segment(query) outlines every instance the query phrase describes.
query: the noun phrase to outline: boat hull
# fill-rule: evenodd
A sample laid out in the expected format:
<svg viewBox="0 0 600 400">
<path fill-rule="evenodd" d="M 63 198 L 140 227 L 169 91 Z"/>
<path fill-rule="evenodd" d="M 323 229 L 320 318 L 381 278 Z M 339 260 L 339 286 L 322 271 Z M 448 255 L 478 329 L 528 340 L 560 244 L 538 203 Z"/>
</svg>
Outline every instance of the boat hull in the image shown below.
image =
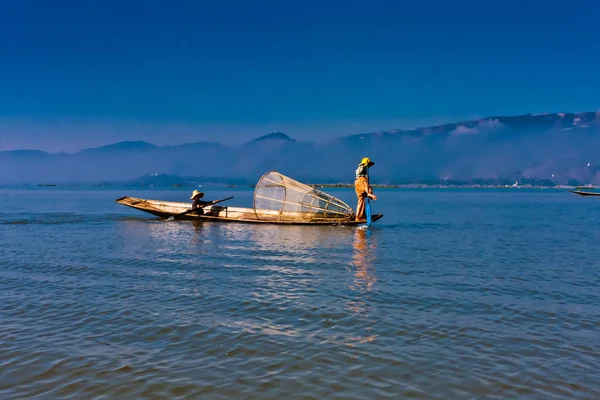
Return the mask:
<svg viewBox="0 0 600 400">
<path fill-rule="evenodd" d="M 258 223 L 289 225 L 361 225 L 366 223 L 366 221 L 356 221 L 352 219 L 332 219 L 314 220 L 314 218 L 303 220 L 301 214 L 288 215 L 282 219 L 279 214 L 268 210 L 261 211 L 257 213 L 254 209 L 248 208 L 216 206 L 216 205 L 204 208 L 203 213 L 199 214 L 192 211 L 186 213 L 184 212 L 190 208 L 191 204 L 182 202 L 172 202 L 156 200 L 152 200 L 130 197 L 124 197 L 114 200 L 118 203 L 165 219 L 173 217 L 179 220 L 185 220 L 219 222 Z M 373 222 L 382 218 L 383 214 L 376 214 L 371 216 Z"/>
<path fill-rule="evenodd" d="M 570 192 L 581 196 L 600 196 L 600 193 L 596 192 L 590 192 L 574 190 L 570 190 Z"/>
</svg>

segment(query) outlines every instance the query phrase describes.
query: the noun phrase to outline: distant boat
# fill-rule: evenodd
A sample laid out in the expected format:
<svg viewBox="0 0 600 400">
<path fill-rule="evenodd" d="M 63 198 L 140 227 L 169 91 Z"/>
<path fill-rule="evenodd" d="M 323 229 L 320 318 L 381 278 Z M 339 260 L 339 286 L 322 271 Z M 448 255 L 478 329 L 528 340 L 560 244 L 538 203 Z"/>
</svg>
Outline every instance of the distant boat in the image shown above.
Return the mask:
<svg viewBox="0 0 600 400">
<path fill-rule="evenodd" d="M 595 192 L 576 190 L 570 190 L 570 192 L 581 196 L 600 196 L 600 194 L 599 192 Z"/>
</svg>

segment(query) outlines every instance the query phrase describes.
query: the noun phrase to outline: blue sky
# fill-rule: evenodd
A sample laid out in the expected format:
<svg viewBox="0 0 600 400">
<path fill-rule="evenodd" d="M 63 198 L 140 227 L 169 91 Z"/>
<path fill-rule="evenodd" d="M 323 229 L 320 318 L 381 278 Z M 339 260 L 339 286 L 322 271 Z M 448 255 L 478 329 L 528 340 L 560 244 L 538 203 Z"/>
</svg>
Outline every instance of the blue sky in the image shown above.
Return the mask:
<svg viewBox="0 0 600 400">
<path fill-rule="evenodd" d="M 600 22 L 600 2 L 573 0 L 566 6 L 547 1 L 340 1 L 152 1 L 0 0 L 0 149 L 39 148 L 53 151 L 70 150 L 122 140 L 142 139 L 162 144 L 207 140 L 235 144 L 278 129 L 302 140 L 319 140 L 345 134 L 409 127 L 487 116 L 560 111 L 586 111 L 600 109 Z"/>
</svg>

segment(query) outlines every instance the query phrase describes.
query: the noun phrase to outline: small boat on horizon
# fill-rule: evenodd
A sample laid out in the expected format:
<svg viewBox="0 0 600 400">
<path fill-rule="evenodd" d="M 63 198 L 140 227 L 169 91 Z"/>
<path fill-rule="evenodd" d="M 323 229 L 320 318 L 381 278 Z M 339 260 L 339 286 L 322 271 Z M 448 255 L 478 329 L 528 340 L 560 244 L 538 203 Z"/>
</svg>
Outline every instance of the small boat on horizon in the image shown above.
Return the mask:
<svg viewBox="0 0 600 400">
<path fill-rule="evenodd" d="M 599 192 L 595 192 L 578 190 L 570 190 L 570 192 L 581 196 L 600 196 L 600 194 Z"/>
</svg>

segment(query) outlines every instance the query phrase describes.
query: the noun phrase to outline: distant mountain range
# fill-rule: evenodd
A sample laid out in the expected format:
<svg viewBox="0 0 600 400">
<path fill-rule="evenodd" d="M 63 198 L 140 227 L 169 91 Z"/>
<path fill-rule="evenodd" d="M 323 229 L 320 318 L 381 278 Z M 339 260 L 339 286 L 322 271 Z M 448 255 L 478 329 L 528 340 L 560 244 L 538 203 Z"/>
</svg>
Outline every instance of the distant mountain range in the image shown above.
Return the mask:
<svg viewBox="0 0 600 400">
<path fill-rule="evenodd" d="M 492 181 L 509 182 L 524 179 L 558 183 L 600 183 L 600 112 L 584 112 L 496 117 L 415 129 L 357 134 L 319 143 L 297 141 L 280 132 L 271 133 L 240 146 L 228 147 L 218 143 L 202 142 L 160 147 L 142 141 L 117 143 L 83 150 L 77 153 L 48 153 L 36 150 L 0 151 L 0 184 L 12 184 L 122 182 L 140 177 L 165 174 L 175 176 L 197 176 L 216 181 L 256 181 L 265 171 L 276 170 L 302 181 L 318 183 L 353 182 L 355 168 L 362 157 L 368 156 L 376 162 L 371 173 L 373 183 L 428 183 Z"/>
</svg>

